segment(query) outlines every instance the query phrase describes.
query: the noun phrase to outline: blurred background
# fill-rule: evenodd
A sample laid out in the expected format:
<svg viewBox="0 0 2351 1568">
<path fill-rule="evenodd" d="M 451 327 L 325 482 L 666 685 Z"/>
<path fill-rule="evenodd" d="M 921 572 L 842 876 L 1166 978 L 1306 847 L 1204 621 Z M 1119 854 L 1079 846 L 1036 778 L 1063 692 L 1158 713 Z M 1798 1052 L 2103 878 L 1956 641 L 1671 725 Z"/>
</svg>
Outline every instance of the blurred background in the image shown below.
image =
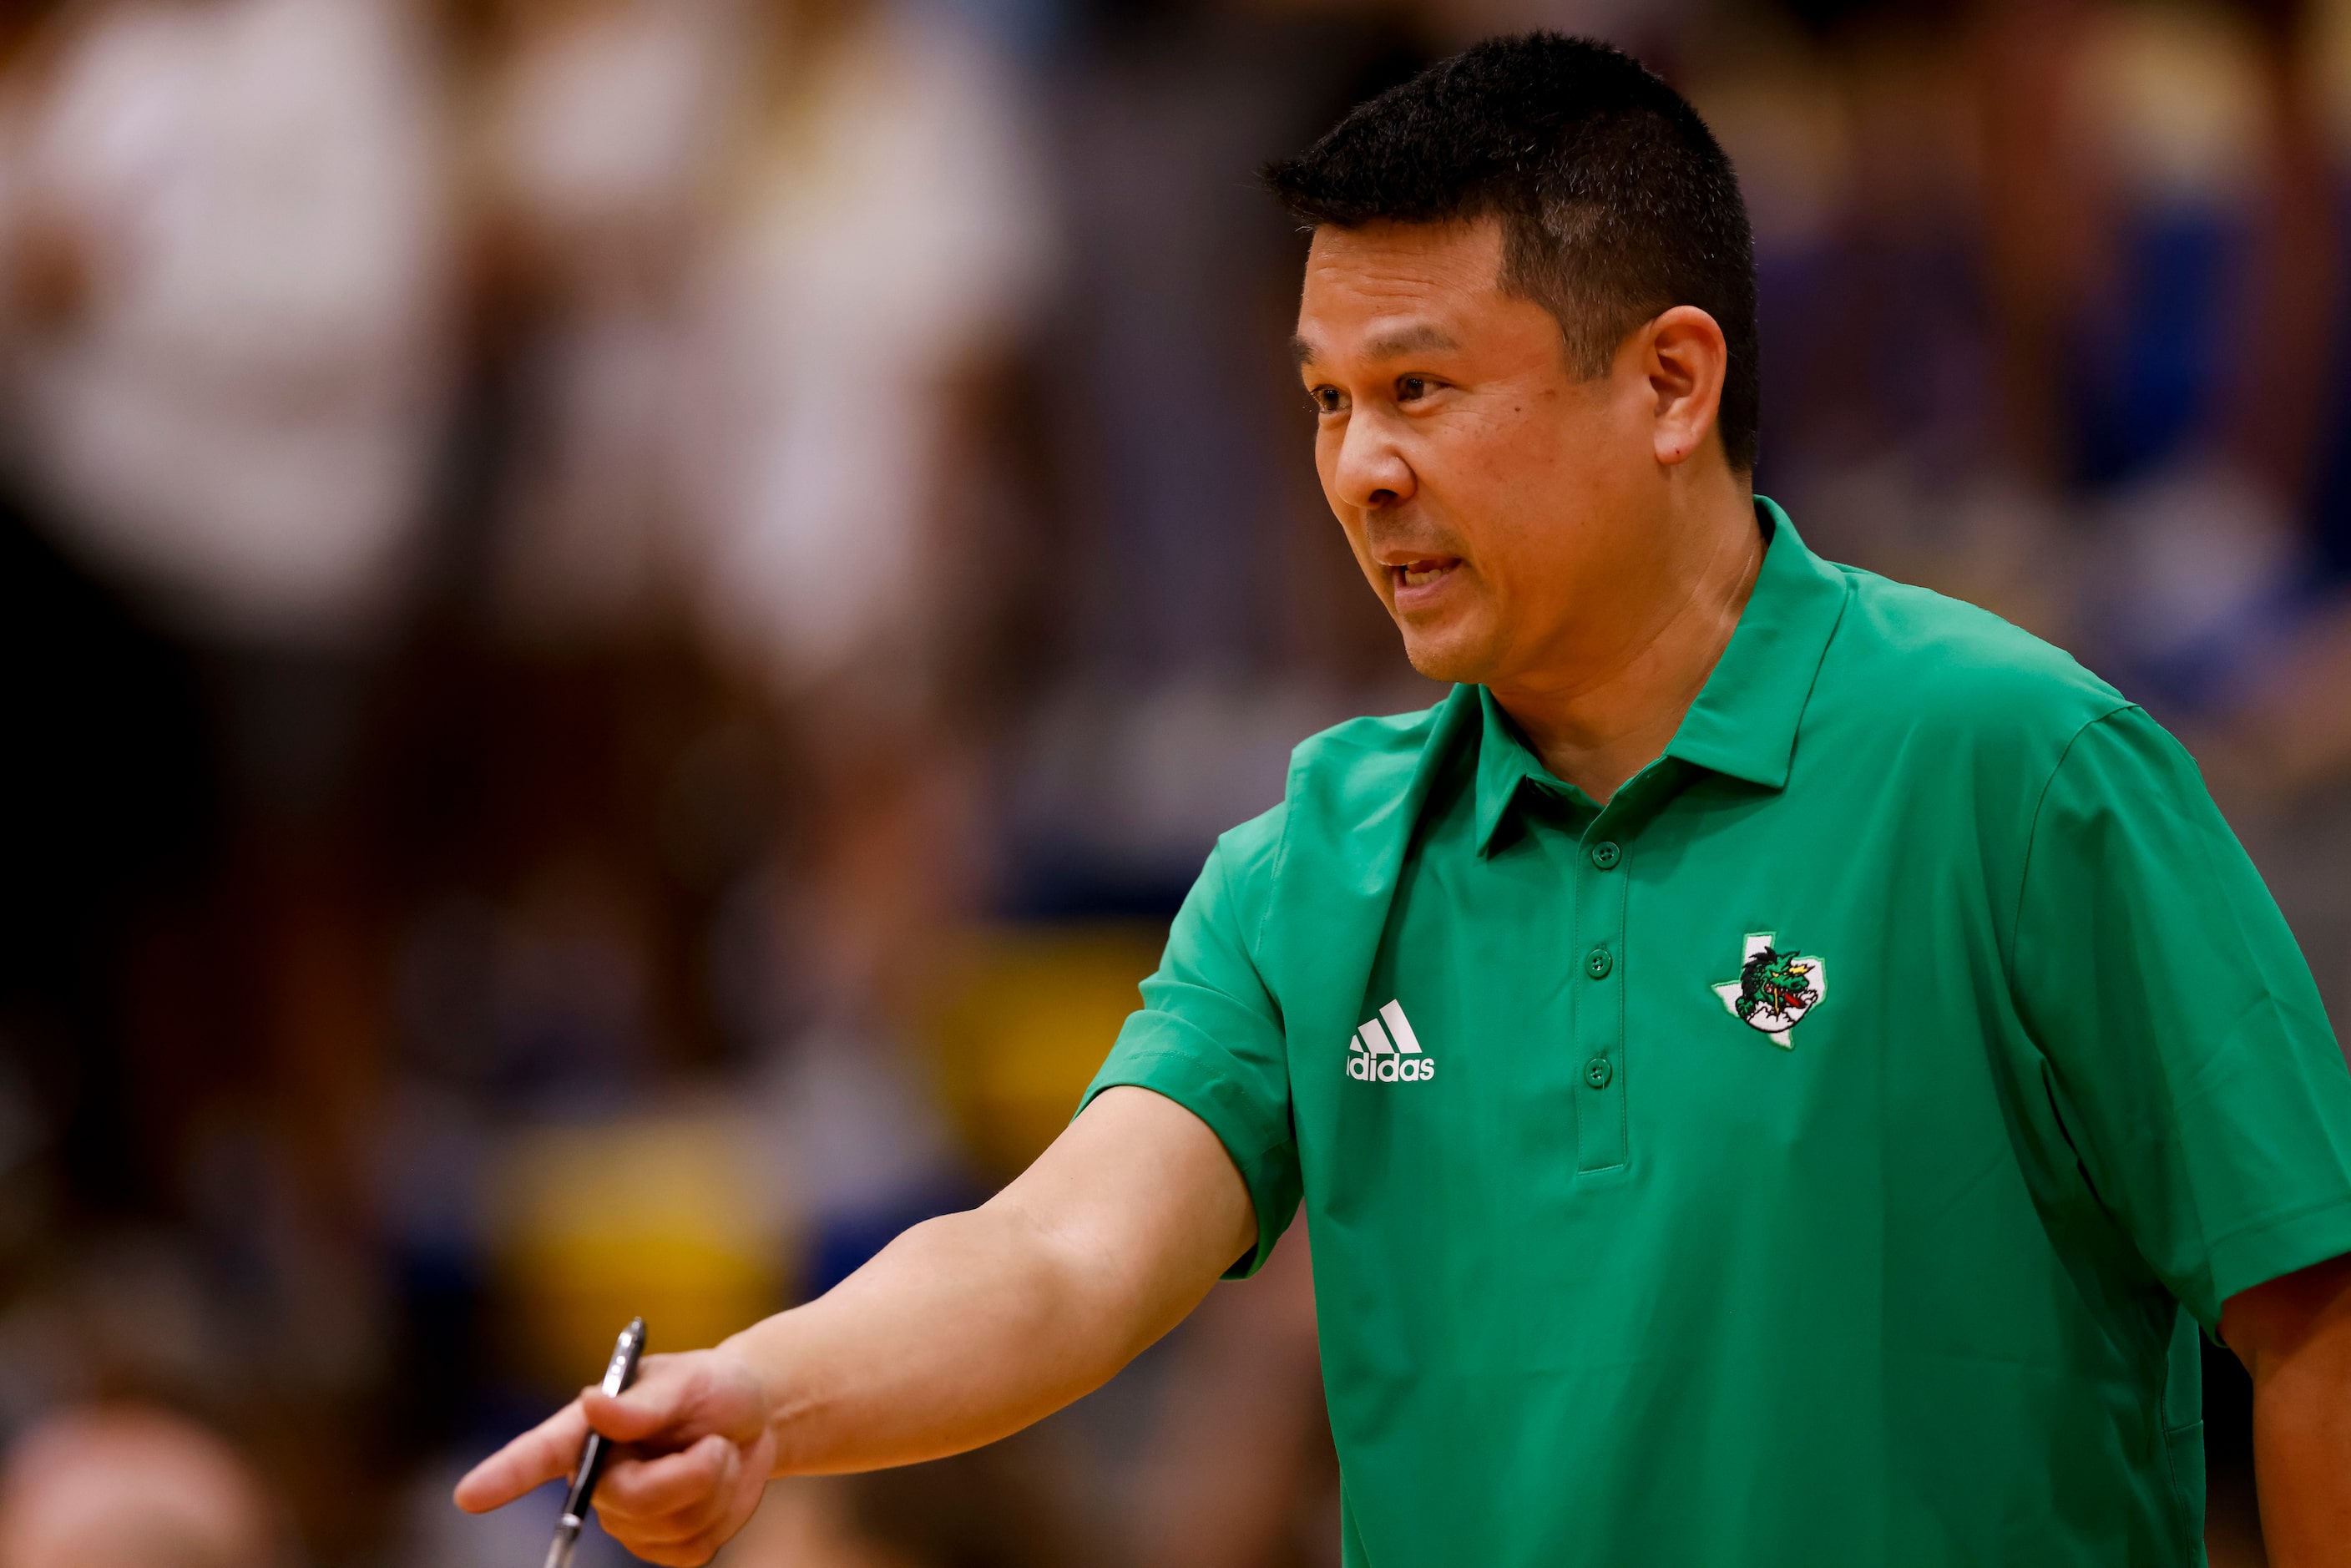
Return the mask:
<svg viewBox="0 0 2351 1568">
<path fill-rule="evenodd" d="M 470 1521 L 445 1500 L 455 1474 L 592 1375 L 632 1312 L 664 1349 L 696 1346 L 835 1281 L 909 1222 L 979 1199 L 1050 1139 L 1102 1056 L 1214 833 L 1277 800 L 1288 747 L 1339 717 L 1428 703 L 1321 505 L 1285 344 L 1304 243 L 1251 183 L 1256 163 L 1301 146 L 1349 104 L 1488 31 L 1552 25 L 1623 42 L 1692 95 L 1740 162 L 1759 237 L 1767 414 L 1760 481 L 1823 552 L 1980 601 L 2072 649 L 2187 737 L 2293 920 L 2339 1019 L 2351 980 L 2351 0 L 0 0 L 0 1568 L 501 1568 L 538 1559 L 556 1500 Z M 1336 1476 L 1322 1411 L 1302 1231 L 1260 1279 L 1231 1287 L 1109 1388 L 1025 1436 L 968 1458 L 873 1478 L 778 1485 L 728 1568 L 1296 1568 L 1337 1563 Z M 2242 1375 L 2209 1361 L 2214 1561 L 2256 1563 Z"/>
</svg>

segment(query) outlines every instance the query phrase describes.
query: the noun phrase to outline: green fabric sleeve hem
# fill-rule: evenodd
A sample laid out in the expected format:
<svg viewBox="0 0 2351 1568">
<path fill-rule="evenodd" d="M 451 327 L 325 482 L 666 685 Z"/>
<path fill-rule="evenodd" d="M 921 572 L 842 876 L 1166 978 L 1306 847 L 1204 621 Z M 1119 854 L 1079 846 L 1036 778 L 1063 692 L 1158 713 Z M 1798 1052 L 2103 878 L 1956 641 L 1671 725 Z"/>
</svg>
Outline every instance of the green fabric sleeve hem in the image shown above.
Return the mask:
<svg viewBox="0 0 2351 1568">
<path fill-rule="evenodd" d="M 2308 1267 L 2351 1253 L 2351 1193 L 2346 1193 L 2229 1235 L 2211 1247 L 2210 1270 L 2214 1295 L 2206 1326 L 2217 1335 L 2218 1313 L 2226 1301 L 2238 1293 Z M 2199 1303 L 2189 1303 L 2190 1312 L 2203 1316 Z"/>
<path fill-rule="evenodd" d="M 1259 1237 L 1256 1246 L 1225 1270 L 1224 1279 L 1245 1279 L 1263 1267 L 1294 1212 L 1297 1197 L 1285 1190 L 1283 1153 L 1290 1147 L 1286 1143 L 1269 1149 L 1253 1149 L 1251 1140 L 1243 1136 L 1228 1097 L 1232 1089 L 1186 1057 L 1121 1053 L 1089 1087 L 1077 1112 L 1081 1114 L 1100 1093 L 1112 1087 L 1134 1085 L 1158 1093 L 1194 1113 L 1216 1134 L 1245 1184 L 1252 1204 Z"/>
</svg>

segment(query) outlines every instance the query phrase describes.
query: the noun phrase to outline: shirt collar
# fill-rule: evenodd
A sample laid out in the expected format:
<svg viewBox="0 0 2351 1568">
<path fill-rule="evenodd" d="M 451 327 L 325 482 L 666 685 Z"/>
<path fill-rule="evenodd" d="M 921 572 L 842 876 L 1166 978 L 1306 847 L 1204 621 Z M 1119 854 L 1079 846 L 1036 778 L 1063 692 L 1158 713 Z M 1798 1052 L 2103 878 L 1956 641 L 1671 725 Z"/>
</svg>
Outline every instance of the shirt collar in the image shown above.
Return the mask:
<svg viewBox="0 0 2351 1568">
<path fill-rule="evenodd" d="M 1481 856 L 1490 852 L 1493 838 L 1522 784 L 1531 780 L 1539 785 L 1567 793 L 1570 799 L 1583 800 L 1581 792 L 1555 779 L 1526 744 L 1489 689 L 1476 687 L 1482 715 L 1476 774 L 1476 844 Z"/>
<path fill-rule="evenodd" d="M 1843 573 L 1809 550 L 1779 505 L 1759 495 L 1755 502 L 1759 521 L 1768 531 L 1765 554 L 1753 589 L 1728 645 L 1664 755 L 1774 790 L 1786 786 L 1799 726 L 1830 638 L 1843 612 L 1849 587 Z M 1476 780 L 1477 842 L 1483 854 L 1524 779 L 1570 791 L 1551 775 L 1522 740 L 1489 691 L 1479 689 L 1483 714 Z"/>
</svg>

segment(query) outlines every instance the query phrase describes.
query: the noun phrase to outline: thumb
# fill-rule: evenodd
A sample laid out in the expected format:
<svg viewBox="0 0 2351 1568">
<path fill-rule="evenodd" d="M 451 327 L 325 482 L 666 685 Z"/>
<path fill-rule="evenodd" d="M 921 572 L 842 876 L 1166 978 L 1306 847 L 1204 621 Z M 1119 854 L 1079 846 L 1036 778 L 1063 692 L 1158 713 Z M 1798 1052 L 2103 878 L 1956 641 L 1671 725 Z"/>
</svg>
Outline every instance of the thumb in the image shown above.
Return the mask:
<svg viewBox="0 0 2351 1568">
<path fill-rule="evenodd" d="M 611 1396 L 594 1385 L 582 1390 L 578 1403 L 590 1427 L 613 1441 L 653 1445 L 664 1448 L 687 1446 L 708 1428 L 693 1419 L 702 1400 L 702 1381 L 689 1357 L 647 1357 L 634 1384 L 622 1394 Z"/>
<path fill-rule="evenodd" d="M 632 1389 L 619 1396 L 608 1396 L 596 1386 L 582 1390 L 579 1402 L 591 1429 L 612 1440 L 633 1443 L 652 1437 L 674 1423 L 680 1412 L 673 1400 L 657 1401 Z"/>
</svg>

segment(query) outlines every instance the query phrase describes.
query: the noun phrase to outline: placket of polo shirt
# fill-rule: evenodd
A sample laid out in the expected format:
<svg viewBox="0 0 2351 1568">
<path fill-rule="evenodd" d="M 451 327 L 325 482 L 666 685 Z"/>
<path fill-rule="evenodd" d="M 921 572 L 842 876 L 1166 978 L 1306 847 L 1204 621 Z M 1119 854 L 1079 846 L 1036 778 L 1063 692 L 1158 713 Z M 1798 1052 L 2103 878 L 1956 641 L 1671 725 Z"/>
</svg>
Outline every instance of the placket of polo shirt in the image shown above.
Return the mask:
<svg viewBox="0 0 2351 1568">
<path fill-rule="evenodd" d="M 1629 1159 L 1624 1025 L 1627 956 L 1625 946 L 1628 850 L 1623 836 L 1631 826 L 1612 805 L 1587 821 L 1574 864 L 1574 1004 L 1571 1011 L 1578 1079 L 1576 1153 L 1578 1173 L 1614 1170 Z M 1615 845 L 1614 854 L 1593 852 L 1604 843 Z"/>
<path fill-rule="evenodd" d="M 1628 927 L 1631 867 L 1641 826 L 1668 801 L 1685 778 L 1685 769 L 1669 758 L 1661 758 L 1621 787 L 1608 805 L 1591 819 L 1583 832 L 1575 874 L 1575 929 L 1579 972 L 1573 1017 L 1574 1048 L 1581 1059 L 1577 1126 L 1577 1172 L 1616 1171 L 1629 1162 L 1629 1064 L 1625 1034 L 1626 990 L 1635 968 Z"/>
</svg>

